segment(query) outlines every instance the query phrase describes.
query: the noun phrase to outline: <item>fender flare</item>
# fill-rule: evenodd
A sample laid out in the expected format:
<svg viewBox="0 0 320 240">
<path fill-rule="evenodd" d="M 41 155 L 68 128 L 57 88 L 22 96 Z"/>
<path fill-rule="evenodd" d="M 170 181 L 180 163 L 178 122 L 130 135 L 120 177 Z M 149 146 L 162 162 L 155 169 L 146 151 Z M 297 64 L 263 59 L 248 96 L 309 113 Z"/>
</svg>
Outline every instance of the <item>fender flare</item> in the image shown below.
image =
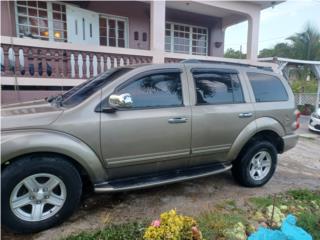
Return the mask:
<svg viewBox="0 0 320 240">
<path fill-rule="evenodd" d="M 76 161 L 88 174 L 92 183 L 100 182 L 106 180 L 106 172 L 103 163 L 94 151 L 89 146 L 79 139 L 68 134 L 56 131 L 46 130 L 36 130 L 32 130 L 10 131 L 2 133 L 1 146 L 2 150 L 1 157 L 1 164 L 23 155 L 35 153 L 54 153 L 64 155 Z"/>
<path fill-rule="evenodd" d="M 235 160 L 242 149 L 253 136 L 258 133 L 262 131 L 270 131 L 275 132 L 278 136 L 282 137 L 285 135 L 285 131 L 283 127 L 280 122 L 273 118 L 267 117 L 261 117 L 251 122 L 242 130 L 233 143 L 228 153 L 227 158 L 228 161 L 232 161 Z"/>
</svg>

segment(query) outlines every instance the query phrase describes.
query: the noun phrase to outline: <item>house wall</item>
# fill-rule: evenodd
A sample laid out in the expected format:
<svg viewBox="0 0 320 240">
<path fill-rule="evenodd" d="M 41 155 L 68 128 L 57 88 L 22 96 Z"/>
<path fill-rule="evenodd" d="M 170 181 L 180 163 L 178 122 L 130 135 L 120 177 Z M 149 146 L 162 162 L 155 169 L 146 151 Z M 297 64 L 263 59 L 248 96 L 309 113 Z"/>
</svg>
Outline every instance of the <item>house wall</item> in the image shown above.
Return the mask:
<svg viewBox="0 0 320 240">
<path fill-rule="evenodd" d="M 88 1 L 86 9 L 103 14 L 107 14 L 125 17 L 128 17 L 129 27 L 129 48 L 148 50 L 150 49 L 150 8 L 149 4 L 141 2 L 130 1 Z M 209 56 L 223 57 L 223 45 L 218 48 L 214 45 L 214 42 L 224 42 L 224 33 L 222 29 L 222 19 L 173 9 L 166 8 L 166 20 L 179 23 L 207 27 L 209 31 L 208 52 Z M 1 1 L 1 36 L 16 36 L 16 27 L 14 2 L 5 1 Z M 139 32 L 139 40 L 134 40 L 134 32 Z M 147 32 L 147 41 L 142 41 L 142 34 Z M 9 7 L 10 11 L 7 11 Z"/>
<path fill-rule="evenodd" d="M 0 1 L 1 13 L 1 36 L 16 36 L 16 27 L 15 14 L 14 3 L 12 0 L 11 2 L 7 1 Z"/>
<path fill-rule="evenodd" d="M 140 49 L 144 49 L 146 50 L 150 48 L 150 8 L 147 3 L 131 1 L 89 1 L 87 8 L 89 10 L 94 11 L 99 13 L 115 15 L 129 18 L 129 48 Z M 143 32 L 146 32 L 148 37 L 146 42 L 142 42 L 142 36 Z M 135 30 L 139 32 L 139 40 L 137 41 L 134 40 L 134 34 Z"/>
</svg>

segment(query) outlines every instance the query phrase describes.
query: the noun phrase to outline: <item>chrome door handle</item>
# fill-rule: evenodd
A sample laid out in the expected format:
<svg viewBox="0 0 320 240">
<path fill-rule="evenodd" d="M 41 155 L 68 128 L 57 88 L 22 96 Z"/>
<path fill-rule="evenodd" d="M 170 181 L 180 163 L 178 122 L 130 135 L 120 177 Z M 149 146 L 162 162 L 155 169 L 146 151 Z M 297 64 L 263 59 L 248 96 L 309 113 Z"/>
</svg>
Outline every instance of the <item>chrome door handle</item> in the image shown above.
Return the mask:
<svg viewBox="0 0 320 240">
<path fill-rule="evenodd" d="M 185 123 L 187 122 L 187 118 L 185 117 L 172 117 L 174 118 L 169 118 L 168 121 L 168 123 L 174 124 L 177 123 Z"/>
<path fill-rule="evenodd" d="M 239 118 L 248 118 L 253 116 L 254 115 L 250 112 L 245 112 L 247 113 L 241 113 L 239 114 Z"/>
</svg>

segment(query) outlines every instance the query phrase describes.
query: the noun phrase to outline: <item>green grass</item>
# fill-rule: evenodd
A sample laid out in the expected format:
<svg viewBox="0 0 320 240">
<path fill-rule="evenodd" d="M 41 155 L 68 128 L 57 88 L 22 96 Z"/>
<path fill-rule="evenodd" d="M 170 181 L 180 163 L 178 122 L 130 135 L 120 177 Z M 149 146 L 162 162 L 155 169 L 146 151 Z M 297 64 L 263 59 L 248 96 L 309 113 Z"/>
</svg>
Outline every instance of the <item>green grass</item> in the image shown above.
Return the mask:
<svg viewBox="0 0 320 240">
<path fill-rule="evenodd" d="M 299 215 L 297 225 L 301 227 L 311 234 L 312 235 L 314 240 L 320 240 L 320 215 L 316 215 L 313 213 L 308 211 Z"/>
<path fill-rule="evenodd" d="M 221 238 L 225 237 L 225 231 L 236 224 L 240 222 L 244 225 L 247 225 L 247 221 L 245 217 L 242 215 L 236 212 L 220 212 L 217 210 L 213 210 L 208 212 L 207 212 L 200 215 L 197 220 L 199 227 L 203 235 L 204 239 L 214 239 Z"/>
<path fill-rule="evenodd" d="M 288 191 L 288 195 L 293 197 L 295 200 L 306 201 L 316 201 L 320 203 L 320 192 L 316 191 L 312 191 L 305 189 L 298 189 L 296 190 L 290 190 Z"/>
<path fill-rule="evenodd" d="M 65 240 L 139 240 L 143 238 L 143 236 L 146 225 L 145 223 L 137 222 L 132 222 L 134 223 L 129 223 L 117 225 L 111 225 L 101 230 L 92 233 L 86 232 L 81 233 L 77 235 L 67 237 Z"/>
<path fill-rule="evenodd" d="M 204 239 L 210 240 L 221 239 L 229 240 L 227 236 L 231 227 L 241 223 L 245 228 L 245 232 L 248 233 L 254 231 L 253 226 L 259 224 L 258 220 L 254 217 L 257 212 L 264 214 L 267 207 L 273 204 L 275 197 L 275 205 L 281 209 L 284 205 L 287 210 L 283 210 L 286 215 L 290 213 L 297 217 L 297 225 L 301 227 L 311 234 L 314 240 L 320 240 L 320 191 L 312 191 L 305 189 L 298 189 L 294 190 L 290 190 L 286 193 L 282 193 L 270 196 L 249 198 L 242 207 L 237 206 L 236 200 L 226 200 L 221 203 L 197 216 L 196 220 L 203 235 Z M 117 225 L 108 225 L 103 229 L 93 232 L 84 232 L 77 235 L 67 237 L 65 240 L 138 240 L 143 239 L 144 232 L 150 221 L 143 221 L 141 222 L 133 222 Z M 265 221 L 269 220 L 265 218 Z"/>
</svg>

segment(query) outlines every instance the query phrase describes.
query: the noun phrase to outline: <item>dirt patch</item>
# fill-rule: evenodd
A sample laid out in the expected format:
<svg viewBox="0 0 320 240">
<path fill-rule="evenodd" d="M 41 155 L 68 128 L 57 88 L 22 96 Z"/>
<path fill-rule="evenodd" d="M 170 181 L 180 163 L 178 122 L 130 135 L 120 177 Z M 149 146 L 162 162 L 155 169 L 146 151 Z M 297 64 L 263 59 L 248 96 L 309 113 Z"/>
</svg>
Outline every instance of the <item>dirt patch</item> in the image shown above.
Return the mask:
<svg viewBox="0 0 320 240">
<path fill-rule="evenodd" d="M 246 198 L 256 196 L 263 196 L 274 193 L 278 193 L 293 188 L 299 188 L 320 189 L 320 177 L 319 173 L 320 167 L 320 138 L 310 139 L 301 138 L 295 148 L 279 156 L 278 168 L 272 180 L 266 185 L 260 188 L 245 188 L 240 186 L 233 180 L 230 172 L 195 180 L 155 188 L 124 193 L 94 195 L 84 200 L 80 208 L 68 221 L 57 227 L 32 235 L 15 235 L 2 230 L 2 239 L 34 239 L 38 240 L 57 239 L 86 230 L 93 230 L 103 227 L 105 222 L 119 223 L 132 220 L 157 217 L 160 213 L 175 208 L 184 214 L 191 215 L 197 215 L 201 212 L 213 207 L 216 204 L 226 199 L 232 199 L 236 201 L 238 206 L 242 204 Z"/>
</svg>

